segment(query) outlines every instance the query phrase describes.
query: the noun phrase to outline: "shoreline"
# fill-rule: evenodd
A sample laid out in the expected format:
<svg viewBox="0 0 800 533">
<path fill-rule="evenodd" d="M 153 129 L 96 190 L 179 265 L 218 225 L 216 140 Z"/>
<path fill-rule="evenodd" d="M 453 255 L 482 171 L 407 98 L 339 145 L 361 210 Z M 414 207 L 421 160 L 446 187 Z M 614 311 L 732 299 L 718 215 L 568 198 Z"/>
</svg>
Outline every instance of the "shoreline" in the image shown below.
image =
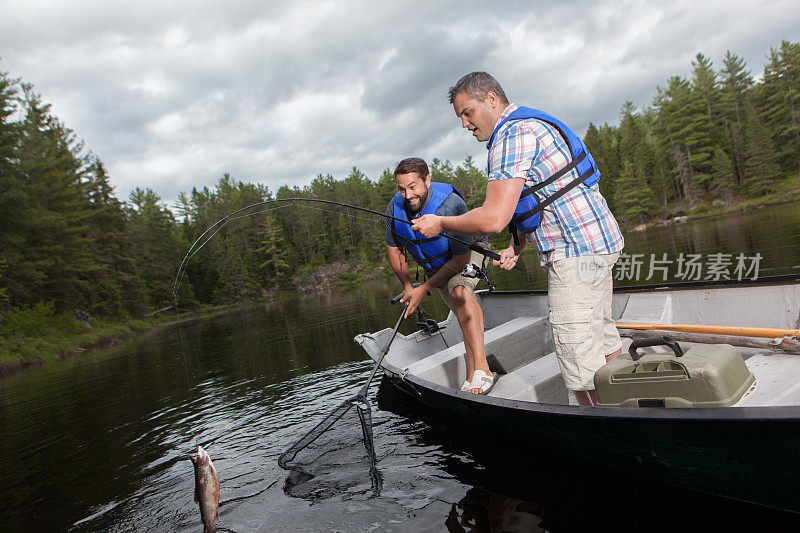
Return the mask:
<svg viewBox="0 0 800 533">
<path fill-rule="evenodd" d="M 136 336 L 181 322 L 185 322 L 228 312 L 241 306 L 257 305 L 261 303 L 278 301 L 312 292 L 317 293 L 337 287 L 345 287 L 381 277 L 386 273 L 382 267 L 376 276 L 376 270 L 380 265 L 372 266 L 370 274 L 354 279 L 347 277 L 338 280 L 340 274 L 346 270 L 339 266 L 323 265 L 316 270 L 320 273 L 313 277 L 312 282 L 289 289 L 265 291 L 262 297 L 238 303 L 200 308 L 189 311 L 182 311 L 169 307 L 158 310 L 146 316 L 119 322 L 106 322 L 100 317 L 94 317 L 89 320 L 97 322 L 91 328 L 77 333 L 64 330 L 50 333 L 41 337 L 16 336 L 17 345 L 26 349 L 22 353 L 0 352 L 0 379 L 16 374 L 30 367 L 39 365 L 85 353 L 90 350 L 112 348 Z M 36 352 L 36 356 L 27 356 L 24 352 Z"/>
<path fill-rule="evenodd" d="M 756 210 L 759 208 L 794 203 L 800 195 L 800 188 L 793 189 L 779 192 L 763 197 L 745 200 L 723 206 L 704 203 L 692 208 L 681 206 L 676 206 L 675 213 L 684 212 L 683 216 L 670 216 L 666 218 L 658 217 L 650 219 L 641 224 L 626 226 L 622 229 L 627 232 L 638 232 L 660 227 L 668 227 L 683 224 L 689 221 Z"/>
<path fill-rule="evenodd" d="M 78 333 L 61 331 L 37 338 L 17 336 L 18 341 L 25 344 L 33 343 L 39 355 L 34 357 L 27 357 L 23 354 L 6 353 L 0 354 L 0 379 L 13 375 L 30 367 L 69 357 L 95 349 L 111 348 L 141 334 L 182 321 L 203 317 L 227 311 L 234 306 L 216 306 L 216 307 L 188 313 L 180 313 L 160 316 L 156 314 L 140 318 L 134 318 L 121 322 L 106 322 L 98 318 L 99 324 L 91 329 Z"/>
</svg>

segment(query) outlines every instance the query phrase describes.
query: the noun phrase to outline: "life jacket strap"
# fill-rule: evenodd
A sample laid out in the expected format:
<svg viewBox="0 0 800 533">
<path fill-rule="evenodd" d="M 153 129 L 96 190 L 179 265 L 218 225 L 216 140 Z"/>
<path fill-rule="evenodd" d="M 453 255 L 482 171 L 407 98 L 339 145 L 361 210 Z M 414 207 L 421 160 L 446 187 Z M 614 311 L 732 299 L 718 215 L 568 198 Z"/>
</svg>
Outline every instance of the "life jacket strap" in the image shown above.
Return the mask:
<svg viewBox="0 0 800 533">
<path fill-rule="evenodd" d="M 417 245 L 421 244 L 435 241 L 442 236 L 436 236 L 428 238 L 409 239 L 401 235 L 397 234 L 400 239 L 412 245 Z"/>
<path fill-rule="evenodd" d="M 516 224 L 528 218 L 534 214 L 542 211 L 553 202 L 580 184 L 594 174 L 595 169 L 591 167 L 581 175 L 570 182 L 565 186 L 544 200 L 535 207 L 528 211 L 512 219 L 509 226 L 510 230 L 512 224 Z M 517 234 L 515 230 L 513 234 Z"/>
<path fill-rule="evenodd" d="M 520 243 L 515 222 L 513 220 L 509 223 L 508 227 L 509 231 L 511 234 L 513 239 L 514 245 L 518 247 Z"/>
<path fill-rule="evenodd" d="M 567 165 L 554 174 L 546 180 L 525 189 L 520 195 L 521 199 L 530 194 L 532 194 L 537 191 L 556 181 L 564 175 L 572 170 L 586 158 L 586 152 L 582 152 L 579 156 L 575 158 Z"/>
<path fill-rule="evenodd" d="M 418 264 L 420 264 L 424 266 L 424 264 L 431 264 L 436 260 L 442 257 L 446 256 L 450 254 L 449 250 L 445 252 L 431 257 L 426 254 L 421 250 L 425 257 L 423 261 L 418 261 Z M 416 256 L 415 259 L 416 261 Z"/>
</svg>

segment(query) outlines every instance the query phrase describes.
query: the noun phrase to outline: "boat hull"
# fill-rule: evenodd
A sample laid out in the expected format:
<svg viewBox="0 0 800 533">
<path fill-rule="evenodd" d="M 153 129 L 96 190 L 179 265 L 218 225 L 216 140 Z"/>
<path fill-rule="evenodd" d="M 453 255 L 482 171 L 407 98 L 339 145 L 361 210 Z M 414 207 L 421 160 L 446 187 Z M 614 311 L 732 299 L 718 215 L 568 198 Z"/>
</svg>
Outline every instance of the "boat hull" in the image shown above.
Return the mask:
<svg viewBox="0 0 800 533">
<path fill-rule="evenodd" d="M 387 376 L 399 389 L 448 417 L 481 427 L 483 431 L 496 437 L 507 437 L 519 442 L 552 449 L 558 453 L 628 473 L 693 490 L 789 511 L 800 514 L 800 485 L 796 482 L 800 469 L 800 426 L 798 409 L 789 407 L 773 408 L 767 417 L 760 409 L 739 409 L 741 416 L 719 416 L 730 410 L 710 409 L 601 409 L 507 401 L 484 397 L 476 398 L 408 376 L 387 372 Z"/>
</svg>

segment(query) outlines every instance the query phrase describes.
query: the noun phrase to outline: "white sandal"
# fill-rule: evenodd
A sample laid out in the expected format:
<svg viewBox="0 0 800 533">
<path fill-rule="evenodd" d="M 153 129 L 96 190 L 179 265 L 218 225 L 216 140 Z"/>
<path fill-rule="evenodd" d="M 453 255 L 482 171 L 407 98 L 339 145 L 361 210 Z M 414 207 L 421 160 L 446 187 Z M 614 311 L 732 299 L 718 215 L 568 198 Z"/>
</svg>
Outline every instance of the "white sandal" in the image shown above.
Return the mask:
<svg viewBox="0 0 800 533">
<path fill-rule="evenodd" d="M 471 387 L 470 388 L 471 382 L 468 380 L 466 380 L 462 385 L 460 388 L 460 390 L 465 392 L 469 390 Z"/>
<path fill-rule="evenodd" d="M 474 371 L 472 381 L 469 385 L 467 391 L 474 389 L 480 389 L 479 394 L 487 395 L 492 389 L 499 374 L 493 372 L 491 376 L 480 370 Z"/>
</svg>

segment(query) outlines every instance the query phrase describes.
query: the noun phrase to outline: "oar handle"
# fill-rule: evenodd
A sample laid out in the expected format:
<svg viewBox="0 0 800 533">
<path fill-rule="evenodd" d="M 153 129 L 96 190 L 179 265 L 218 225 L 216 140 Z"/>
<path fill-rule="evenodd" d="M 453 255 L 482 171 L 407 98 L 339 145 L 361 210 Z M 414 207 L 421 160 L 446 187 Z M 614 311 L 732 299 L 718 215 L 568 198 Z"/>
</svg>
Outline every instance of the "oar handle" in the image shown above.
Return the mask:
<svg viewBox="0 0 800 533">
<path fill-rule="evenodd" d="M 792 337 L 800 337 L 800 330 L 796 329 L 792 330 L 786 329 L 758 327 L 738 326 L 723 326 L 688 324 L 657 324 L 624 322 L 618 321 L 615 326 L 619 329 L 646 330 L 657 330 L 718 335 L 727 335 L 753 337 L 778 338 L 787 336 Z"/>
</svg>

